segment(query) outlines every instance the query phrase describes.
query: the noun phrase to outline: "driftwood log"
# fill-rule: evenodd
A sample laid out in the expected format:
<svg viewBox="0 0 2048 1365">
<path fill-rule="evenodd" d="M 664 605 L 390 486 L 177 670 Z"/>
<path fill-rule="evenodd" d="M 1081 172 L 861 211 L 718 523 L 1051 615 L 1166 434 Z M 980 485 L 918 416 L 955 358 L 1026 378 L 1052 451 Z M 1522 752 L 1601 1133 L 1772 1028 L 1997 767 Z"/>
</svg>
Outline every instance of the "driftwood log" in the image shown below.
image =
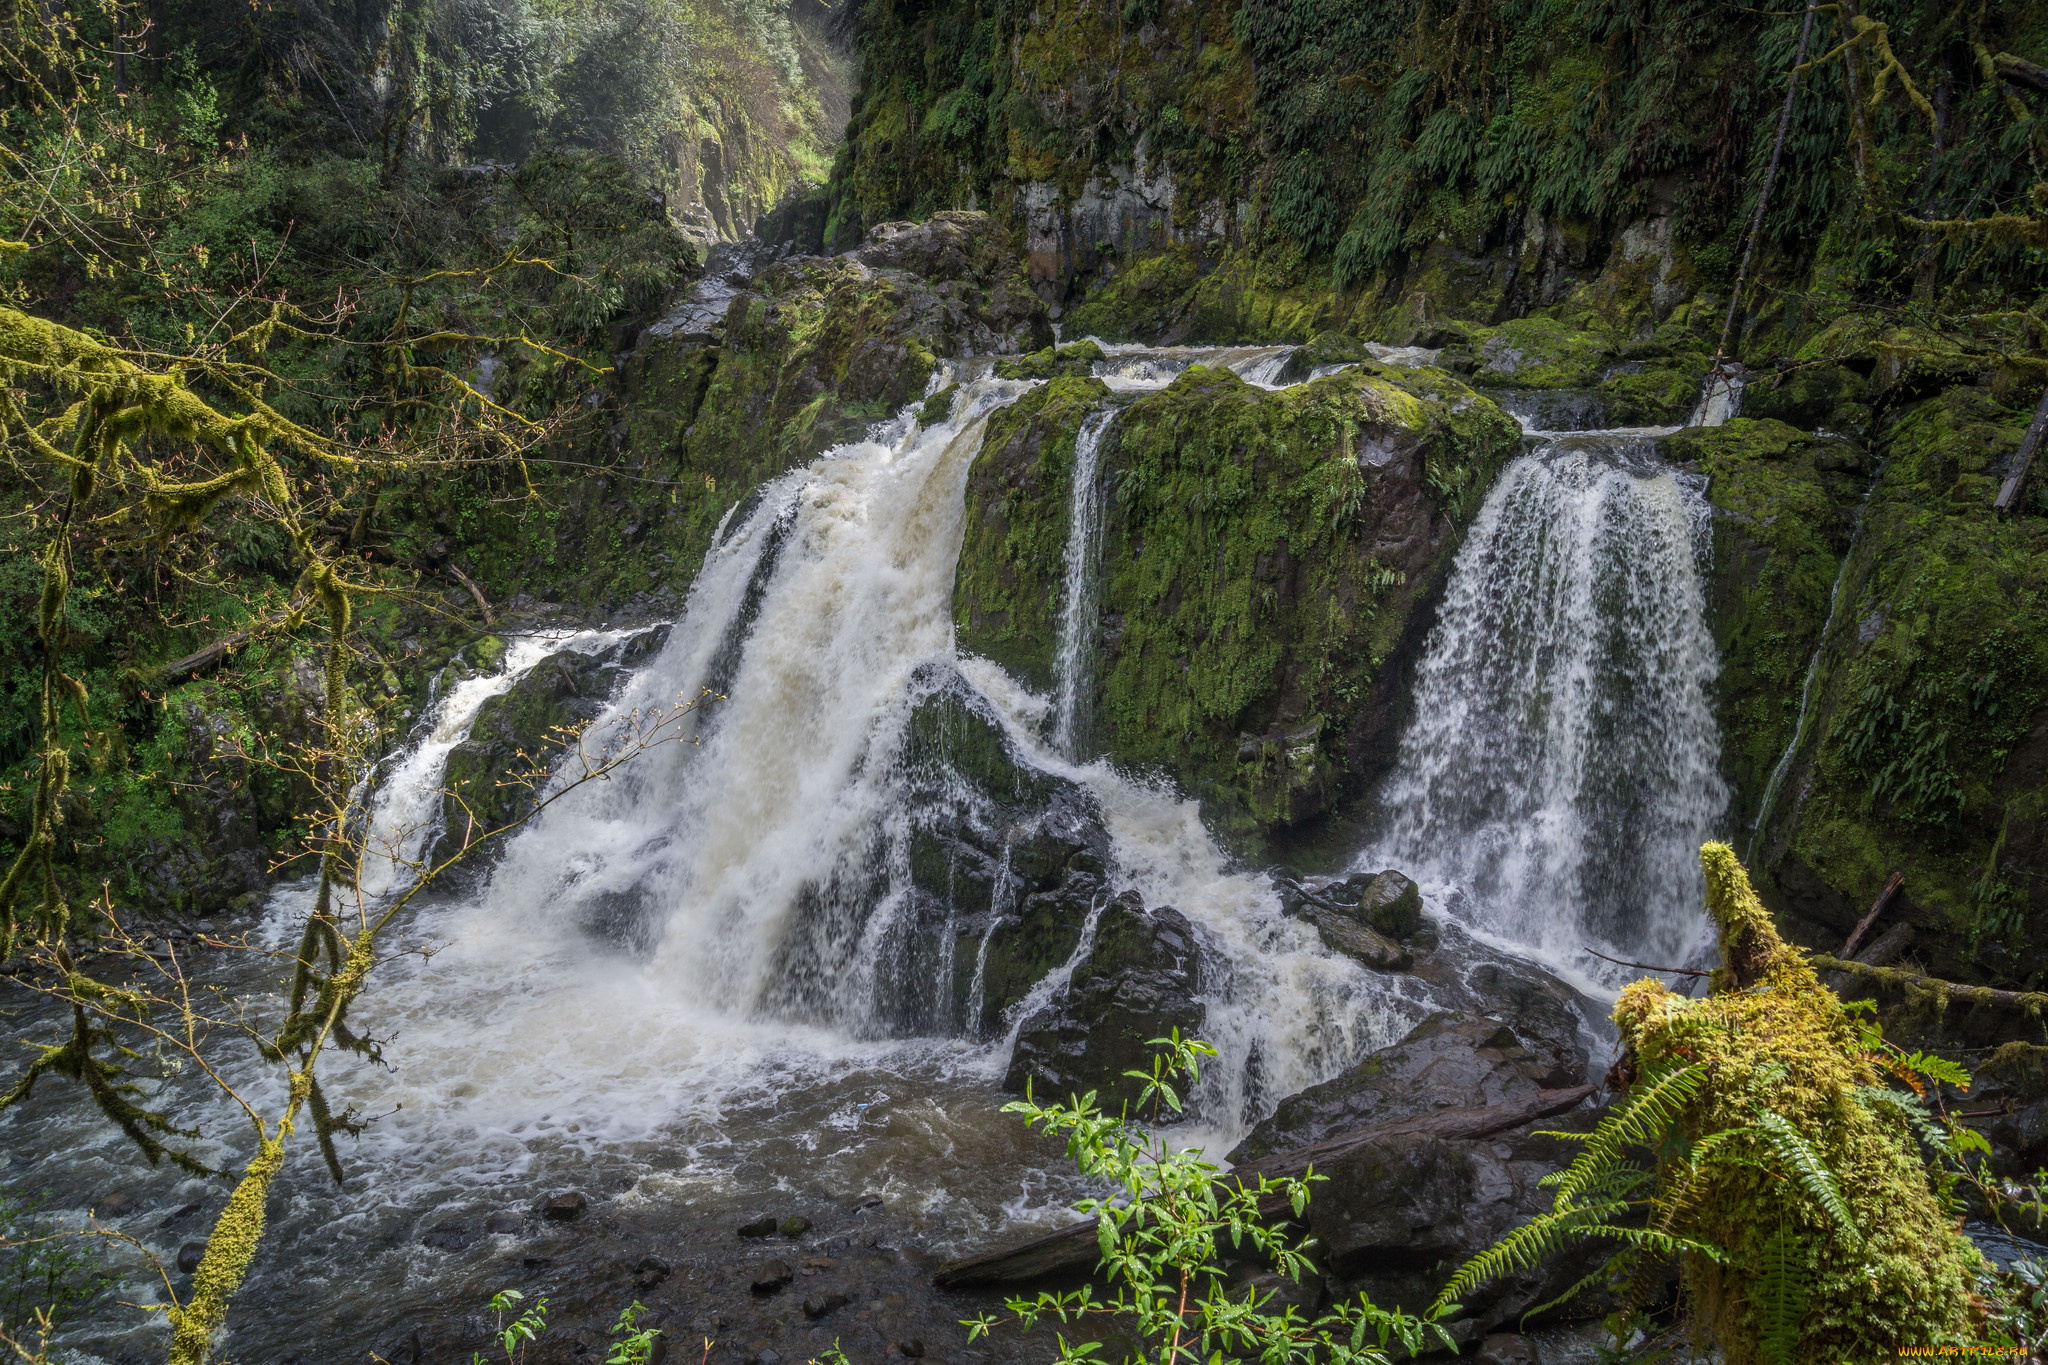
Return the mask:
<svg viewBox="0 0 2048 1365">
<path fill-rule="evenodd" d="M 1235 1167 L 1220 1183 L 1301 1176 L 1365 1145 L 1392 1138 L 1482 1139 L 1571 1111 L 1594 1093 L 1596 1086 L 1579 1086 L 1542 1092 L 1478 1109 L 1444 1109 L 1356 1128 L 1311 1146 L 1275 1154 Z M 934 1284 L 941 1289 L 1016 1287 L 1042 1281 L 1083 1276 L 1093 1269 L 1100 1258 L 1096 1222 L 1091 1219 L 1016 1244 L 947 1262 L 934 1273 Z M 1290 1211 L 1286 1195 L 1276 1192 L 1261 1199 L 1260 1215 L 1270 1218 Z"/>
<path fill-rule="evenodd" d="M 1933 994 L 1964 1005 L 1978 1005 L 2039 1019 L 2048 1005 L 2048 994 L 2033 992 L 2017 992 L 1953 982 L 1909 970 L 1816 954 L 1809 959 L 1817 971 L 1843 973 L 1910 990 Z"/>
</svg>

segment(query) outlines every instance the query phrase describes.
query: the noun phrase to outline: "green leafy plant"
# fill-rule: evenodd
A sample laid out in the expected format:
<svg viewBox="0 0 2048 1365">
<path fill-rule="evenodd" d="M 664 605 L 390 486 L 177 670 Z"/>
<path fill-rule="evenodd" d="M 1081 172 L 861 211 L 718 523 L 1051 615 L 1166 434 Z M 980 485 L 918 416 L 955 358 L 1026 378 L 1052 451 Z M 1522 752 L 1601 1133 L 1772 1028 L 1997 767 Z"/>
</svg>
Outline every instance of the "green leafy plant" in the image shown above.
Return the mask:
<svg viewBox="0 0 2048 1365">
<path fill-rule="evenodd" d="M 507 1288 L 492 1296 L 490 1306 L 496 1318 L 493 1335 L 508 1365 L 519 1365 L 524 1359 L 527 1346 L 536 1341 L 546 1330 L 547 1299 L 543 1296 L 530 1308 L 520 1309 L 525 1296 L 520 1290 Z M 486 1365 L 484 1355 L 477 1353 L 472 1356 L 472 1365 Z"/>
<path fill-rule="evenodd" d="M 16 1191 L 0 1191 L 0 1342 L 24 1360 L 40 1359 L 54 1330 L 82 1314 L 112 1282 L 89 1229 L 68 1228 L 40 1212 L 43 1201 Z"/>
<path fill-rule="evenodd" d="M 1150 1070 L 1127 1072 L 1142 1085 L 1134 1108 L 1151 1114 L 1154 1127 L 1098 1109 L 1094 1091 L 1059 1105 L 1040 1105 L 1027 1087 L 1026 1100 L 1004 1106 L 1038 1130 L 1067 1138 L 1067 1154 L 1084 1177 L 1116 1187 L 1115 1196 L 1084 1199 L 1074 1207 L 1095 1217 L 1106 1294 L 1094 1287 L 1008 1299 L 1006 1316 L 987 1314 L 965 1321 L 971 1342 L 1010 1322 L 1029 1332 L 1049 1318 L 1068 1325 L 1099 1321 L 1130 1343 L 1124 1359 L 1134 1365 L 1212 1365 L 1255 1358 L 1265 1365 L 1323 1362 L 1333 1365 L 1383 1365 L 1394 1342 L 1412 1356 L 1437 1341 L 1456 1349 L 1440 1322 L 1456 1308 L 1440 1306 L 1423 1318 L 1377 1307 L 1363 1295 L 1312 1320 L 1291 1306 L 1272 1312 L 1273 1292 L 1229 1286 L 1230 1258 L 1265 1263 L 1292 1281 L 1313 1268 L 1305 1244 L 1268 1225 L 1259 1206 L 1278 1199 L 1298 1221 L 1308 1206 L 1313 1179 L 1261 1177 L 1256 1187 L 1226 1179 L 1194 1149 L 1171 1150 L 1155 1130 L 1158 1119 L 1183 1111 L 1182 1091 L 1199 1081 L 1201 1058 L 1216 1056 L 1213 1047 L 1175 1032 L 1151 1042 L 1156 1051 Z M 1063 1363 L 1096 1360 L 1105 1343 L 1075 1340 L 1060 1332 L 1057 1360 Z"/>
</svg>

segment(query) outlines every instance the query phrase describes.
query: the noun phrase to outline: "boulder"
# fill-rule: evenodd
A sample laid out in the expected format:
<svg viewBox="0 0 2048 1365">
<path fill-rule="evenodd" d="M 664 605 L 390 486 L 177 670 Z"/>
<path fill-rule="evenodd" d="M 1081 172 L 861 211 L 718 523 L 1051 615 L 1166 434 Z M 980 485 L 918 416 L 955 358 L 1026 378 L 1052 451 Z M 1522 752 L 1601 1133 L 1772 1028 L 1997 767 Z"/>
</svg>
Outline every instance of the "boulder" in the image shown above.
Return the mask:
<svg viewBox="0 0 2048 1365">
<path fill-rule="evenodd" d="M 182 1244 L 177 1255 L 176 1265 L 180 1273 L 189 1274 L 196 1272 L 205 1254 L 207 1243 L 202 1241 L 192 1241 Z"/>
<path fill-rule="evenodd" d="M 1128 1070 L 1149 1070 L 1153 1040 L 1178 1028 L 1184 1037 L 1198 1033 L 1205 1013 L 1197 997 L 1201 987 L 1200 946 L 1195 928 L 1180 912 L 1165 906 L 1147 911 L 1135 892 L 1128 892 L 1103 907 L 1087 957 L 1075 967 L 1069 981 L 1023 1023 L 1004 1083 L 1005 1089 L 1020 1094 L 1029 1082 L 1035 1095 L 1046 1102 L 1094 1090 L 1103 1109 L 1112 1111 L 1138 1097 L 1139 1083 L 1123 1075 Z"/>
<path fill-rule="evenodd" d="M 786 1263 L 778 1259 L 771 1259 L 760 1264 L 753 1273 L 750 1283 L 751 1290 L 757 1294 L 772 1294 L 794 1278 L 794 1272 Z"/>
<path fill-rule="evenodd" d="M 1228 1155 L 1237 1164 L 1318 1143 L 1347 1130 L 1442 1109 L 1474 1109 L 1584 1082 L 1584 1068 L 1564 1070 L 1525 1046 L 1512 1028 L 1500 1020 L 1447 1011 L 1428 1017 L 1395 1045 L 1380 1049 L 1340 1075 L 1288 1097 Z"/>
<path fill-rule="evenodd" d="M 1404 940 L 1413 935 L 1422 924 L 1422 900 L 1420 890 L 1415 881 L 1398 871 L 1390 869 L 1376 874 L 1356 874 L 1346 882 L 1346 890 L 1355 899 L 1358 918 L 1379 932 L 1395 939 Z"/>
<path fill-rule="evenodd" d="M 566 1192 L 549 1197 L 541 1206 L 542 1215 L 547 1220 L 560 1222 L 575 1221 L 587 1211 L 588 1203 L 586 1196 L 579 1192 Z"/>
</svg>

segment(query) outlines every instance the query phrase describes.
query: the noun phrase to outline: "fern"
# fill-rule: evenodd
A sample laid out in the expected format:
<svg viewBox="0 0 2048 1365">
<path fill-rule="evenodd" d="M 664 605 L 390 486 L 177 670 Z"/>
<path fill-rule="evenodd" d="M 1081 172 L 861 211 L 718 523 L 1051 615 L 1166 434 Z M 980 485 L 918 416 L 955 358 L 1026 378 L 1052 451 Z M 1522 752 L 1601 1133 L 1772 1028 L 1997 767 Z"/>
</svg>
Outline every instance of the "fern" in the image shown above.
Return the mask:
<svg viewBox="0 0 2048 1365">
<path fill-rule="evenodd" d="M 1766 1109 L 1759 1112 L 1755 1127 L 1764 1137 L 1781 1162 L 1801 1187 L 1820 1204 L 1845 1238 L 1853 1245 L 1861 1243 L 1860 1231 L 1833 1175 L 1820 1155 L 1792 1126 L 1783 1116 Z"/>
<path fill-rule="evenodd" d="M 1565 1249 L 1567 1243 L 1596 1229 L 1603 1231 L 1612 1226 L 1605 1221 L 1625 1213 L 1630 1207 L 1629 1201 L 1618 1199 L 1548 1212 L 1517 1228 L 1464 1264 L 1446 1285 L 1436 1301 L 1439 1306 L 1456 1302 L 1471 1288 L 1531 1266 Z"/>
<path fill-rule="evenodd" d="M 1599 1124 L 1581 1152 L 1557 1183 L 1556 1212 L 1564 1212 L 1600 1175 L 1619 1164 L 1627 1146 L 1655 1146 L 1661 1143 L 1699 1087 L 1705 1073 L 1695 1064 L 1640 1080 L 1634 1090 Z"/>
<path fill-rule="evenodd" d="M 1805 1315 L 1808 1294 L 1801 1238 L 1790 1226 L 1783 1226 L 1766 1242 L 1750 1283 L 1759 1334 L 1759 1352 L 1766 1365 L 1797 1365 L 1801 1322 Z"/>
</svg>

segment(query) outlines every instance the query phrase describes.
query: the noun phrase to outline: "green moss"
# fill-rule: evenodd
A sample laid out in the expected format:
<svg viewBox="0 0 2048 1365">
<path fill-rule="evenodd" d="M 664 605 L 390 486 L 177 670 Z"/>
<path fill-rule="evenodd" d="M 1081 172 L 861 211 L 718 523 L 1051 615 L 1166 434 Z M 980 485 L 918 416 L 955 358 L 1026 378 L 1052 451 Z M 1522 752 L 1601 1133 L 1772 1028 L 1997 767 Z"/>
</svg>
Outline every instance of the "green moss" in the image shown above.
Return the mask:
<svg viewBox="0 0 2048 1365">
<path fill-rule="evenodd" d="M 966 491 L 965 534 L 953 602 L 959 648 L 987 657 L 1041 691 L 1051 687 L 1068 525 L 1073 451 L 1082 421 L 1109 393 L 1100 380 L 1061 376 L 991 416 Z"/>
<path fill-rule="evenodd" d="M 1547 317 L 1528 317 L 1506 321 L 1500 327 L 1476 331 L 1471 342 L 1479 364 L 1473 380 L 1484 385 L 1521 389 L 1583 389 L 1598 386 L 1606 369 L 1615 362 L 1615 351 L 1608 336 Z"/>
<path fill-rule="evenodd" d="M 1697 405 L 1707 368 L 1704 363 L 1696 367 L 1688 365 L 1652 365 L 1633 372 L 1611 373 L 1597 386 L 1609 423 L 1619 426 L 1659 426 L 1684 424 Z"/>
<path fill-rule="evenodd" d="M 1817 439 L 1777 421 L 1738 418 L 1719 427 L 1689 429 L 1665 440 L 1666 459 L 1692 464 L 1709 477 L 1708 498 L 1715 511 L 1712 619 L 1722 665 L 1717 682 L 1717 707 L 1724 739 L 1724 769 L 1735 784 L 1737 828 L 1752 825 L 1780 754 L 1794 734 L 1808 665 L 1819 642 L 1870 461 L 1846 442 Z"/>
<path fill-rule="evenodd" d="M 995 362 L 994 371 L 1000 377 L 1012 379 L 1050 379 L 1061 376 L 1089 377 L 1092 373 L 1093 365 L 1104 358 L 1104 353 L 1094 340 L 1085 338 L 1080 341 L 1042 350 L 1018 359 L 1000 359 Z"/>
<path fill-rule="evenodd" d="M 1695 1144 L 1712 1134 L 1753 1128 L 1762 1109 L 1786 1121 L 1820 1155 L 1855 1225 L 1850 1234 L 1814 1199 L 1807 1182 L 1789 1182 L 1763 1161 L 1724 1160 L 1700 1165 L 1685 1220 L 1728 1257 L 1721 1263 L 1691 1254 L 1680 1261 L 1687 1308 L 1733 1365 L 1764 1361 L 1762 1300 L 1766 1245 L 1788 1228 L 1796 1237 L 1791 1255 L 1806 1298 L 1790 1357 L 1803 1360 L 1889 1361 L 1902 1350 L 1961 1345 L 1969 1332 L 1969 1288 L 1978 1256 L 1933 1195 L 1912 1129 L 1895 1107 L 1864 1102 L 1858 1093 L 1882 1083 L 1837 1000 L 1818 980 L 1801 952 L 1783 943 L 1729 846 L 1709 843 L 1703 850 L 1710 913 L 1720 932 L 1722 955 L 1711 997 L 1695 1003 L 1646 978 L 1622 992 L 1613 1013 L 1624 1043 L 1642 1065 L 1694 1064 L 1706 1077 L 1676 1124 L 1679 1135 Z"/>
<path fill-rule="evenodd" d="M 1776 895 L 1808 917 L 1846 928 L 1895 869 L 1904 873 L 1911 902 L 1950 931 L 1928 943 L 1934 965 L 1965 973 L 1982 964 L 2006 976 L 2029 980 L 2043 969 L 2043 934 L 2034 921 L 2048 905 L 1996 891 L 2002 879 L 2023 888 L 2039 876 L 2024 841 L 1999 854 L 2009 808 L 2048 787 L 2048 766 L 2026 746 L 2048 697 L 2048 524 L 2037 517 L 1999 518 L 1991 510 L 1995 469 L 2017 443 L 2027 418 L 1975 388 L 1954 390 L 1901 411 L 1882 435 L 1884 464 L 1843 589 L 1843 607 L 1823 658 L 1809 739 L 1786 783 L 1800 798 L 1780 807 L 1760 849 Z M 1824 567 L 1816 555 L 1800 594 L 1811 600 Z"/>
</svg>

